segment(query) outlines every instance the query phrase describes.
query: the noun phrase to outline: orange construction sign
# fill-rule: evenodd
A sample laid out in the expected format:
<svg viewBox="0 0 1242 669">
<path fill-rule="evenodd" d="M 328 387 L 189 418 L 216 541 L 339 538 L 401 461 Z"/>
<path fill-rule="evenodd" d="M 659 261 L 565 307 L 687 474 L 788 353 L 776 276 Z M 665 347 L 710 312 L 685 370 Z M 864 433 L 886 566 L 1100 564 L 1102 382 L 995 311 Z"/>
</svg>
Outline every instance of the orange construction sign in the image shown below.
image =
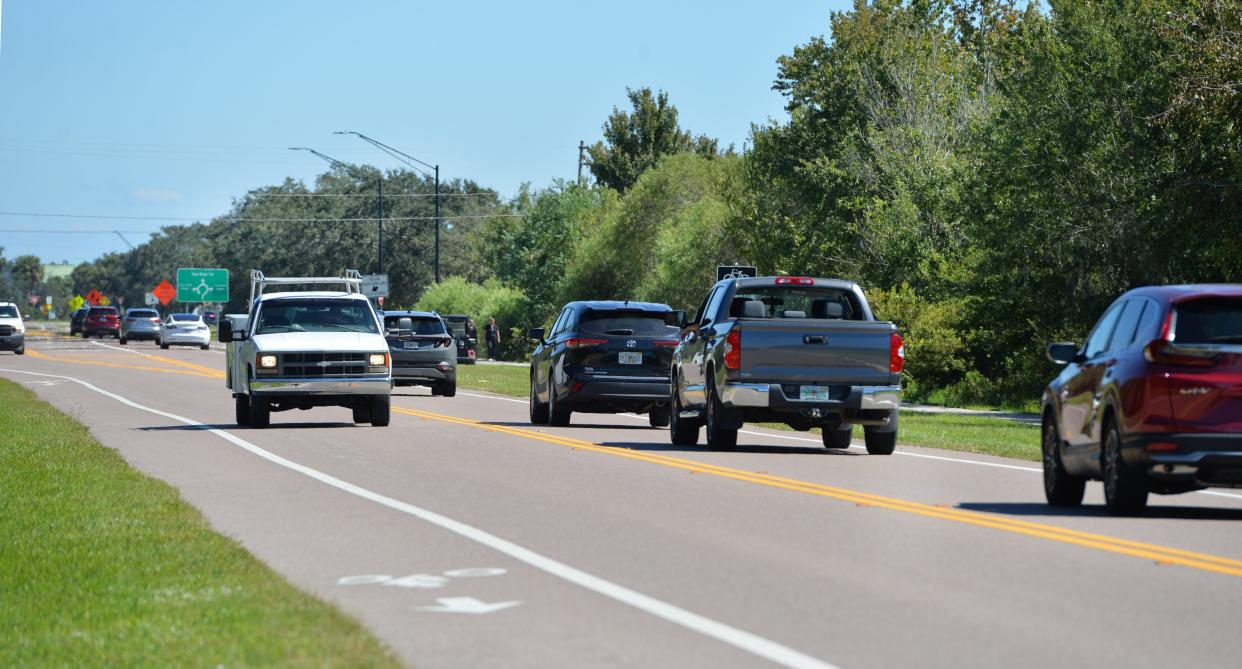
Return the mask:
<svg viewBox="0 0 1242 669">
<path fill-rule="evenodd" d="M 164 280 L 151 291 L 160 301 L 162 305 L 166 305 L 176 297 L 176 289 L 168 280 Z"/>
<path fill-rule="evenodd" d="M 103 298 L 103 294 L 96 289 L 91 289 L 85 297 L 87 302 L 94 306 L 98 306 Z"/>
</svg>

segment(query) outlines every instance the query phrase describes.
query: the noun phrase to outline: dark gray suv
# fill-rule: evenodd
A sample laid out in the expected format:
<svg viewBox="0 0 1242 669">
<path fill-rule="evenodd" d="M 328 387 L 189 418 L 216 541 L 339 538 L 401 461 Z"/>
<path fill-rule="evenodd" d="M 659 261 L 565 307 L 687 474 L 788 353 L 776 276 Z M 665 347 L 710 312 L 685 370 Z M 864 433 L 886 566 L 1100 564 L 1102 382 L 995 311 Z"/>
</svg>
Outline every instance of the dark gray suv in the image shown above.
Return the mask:
<svg viewBox="0 0 1242 669">
<path fill-rule="evenodd" d="M 396 386 L 422 385 L 430 387 L 433 395 L 452 397 L 456 395 L 456 374 L 457 350 L 455 339 L 441 318 L 436 313 L 415 311 L 383 311 L 383 317 L 386 337 L 390 348 L 393 381 Z"/>
</svg>

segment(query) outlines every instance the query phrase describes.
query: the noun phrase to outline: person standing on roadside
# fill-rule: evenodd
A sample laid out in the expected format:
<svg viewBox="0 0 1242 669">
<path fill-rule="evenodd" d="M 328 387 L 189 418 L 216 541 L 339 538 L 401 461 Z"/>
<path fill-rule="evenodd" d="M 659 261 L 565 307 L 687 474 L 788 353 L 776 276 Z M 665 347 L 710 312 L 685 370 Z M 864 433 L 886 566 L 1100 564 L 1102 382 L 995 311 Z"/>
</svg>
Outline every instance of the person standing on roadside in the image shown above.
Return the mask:
<svg viewBox="0 0 1242 669">
<path fill-rule="evenodd" d="M 494 317 L 490 317 L 485 328 L 485 336 L 488 349 L 489 361 L 494 361 L 498 353 L 498 349 L 500 341 L 500 332 Z"/>
</svg>

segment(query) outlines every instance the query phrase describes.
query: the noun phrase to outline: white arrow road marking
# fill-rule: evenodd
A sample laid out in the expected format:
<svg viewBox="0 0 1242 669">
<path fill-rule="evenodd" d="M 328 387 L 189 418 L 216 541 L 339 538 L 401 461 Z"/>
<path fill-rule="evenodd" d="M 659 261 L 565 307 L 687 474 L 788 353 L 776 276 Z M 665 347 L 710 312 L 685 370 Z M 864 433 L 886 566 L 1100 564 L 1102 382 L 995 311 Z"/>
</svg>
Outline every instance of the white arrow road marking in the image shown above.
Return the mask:
<svg viewBox="0 0 1242 669">
<path fill-rule="evenodd" d="M 517 606 L 522 602 L 517 601 L 486 603 L 471 597 L 454 597 L 450 598 L 437 598 L 439 605 L 418 607 L 418 610 L 432 612 L 477 614 L 476 615 L 490 613 Z"/>
<path fill-rule="evenodd" d="M 6 368 L 0 368 L 0 372 L 14 373 L 68 380 L 131 407 L 209 432 L 269 462 L 296 472 L 342 491 L 417 518 L 497 551 L 546 573 L 700 634 L 779 665 L 797 669 L 835 669 L 834 665 L 763 637 L 695 613 L 586 572 L 474 527 L 429 510 L 383 495 L 272 453 L 233 434 L 181 416 L 142 405 L 83 380 L 73 377 Z"/>
</svg>

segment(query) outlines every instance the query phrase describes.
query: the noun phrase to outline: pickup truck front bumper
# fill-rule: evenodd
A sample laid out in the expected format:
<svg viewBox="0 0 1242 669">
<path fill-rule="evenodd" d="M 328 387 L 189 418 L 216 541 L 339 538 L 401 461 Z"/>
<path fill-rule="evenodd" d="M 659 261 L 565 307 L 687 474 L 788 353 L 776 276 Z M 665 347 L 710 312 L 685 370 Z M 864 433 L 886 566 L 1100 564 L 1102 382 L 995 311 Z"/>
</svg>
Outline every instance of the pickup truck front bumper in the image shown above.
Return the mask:
<svg viewBox="0 0 1242 669">
<path fill-rule="evenodd" d="M 250 392 L 257 396 L 305 396 L 328 395 L 385 395 L 390 393 L 392 388 L 392 380 L 390 376 L 374 377 L 343 377 L 328 379 L 285 378 L 277 377 L 252 379 L 250 383 Z"/>
<path fill-rule="evenodd" d="M 841 410 L 896 410 L 900 407 L 901 391 L 900 386 L 851 386 L 843 398 L 835 400 L 804 400 L 786 397 L 782 384 L 745 383 L 725 382 L 720 389 L 721 404 L 729 408 L 756 408 L 797 410 L 801 408 L 820 407 Z"/>
</svg>

